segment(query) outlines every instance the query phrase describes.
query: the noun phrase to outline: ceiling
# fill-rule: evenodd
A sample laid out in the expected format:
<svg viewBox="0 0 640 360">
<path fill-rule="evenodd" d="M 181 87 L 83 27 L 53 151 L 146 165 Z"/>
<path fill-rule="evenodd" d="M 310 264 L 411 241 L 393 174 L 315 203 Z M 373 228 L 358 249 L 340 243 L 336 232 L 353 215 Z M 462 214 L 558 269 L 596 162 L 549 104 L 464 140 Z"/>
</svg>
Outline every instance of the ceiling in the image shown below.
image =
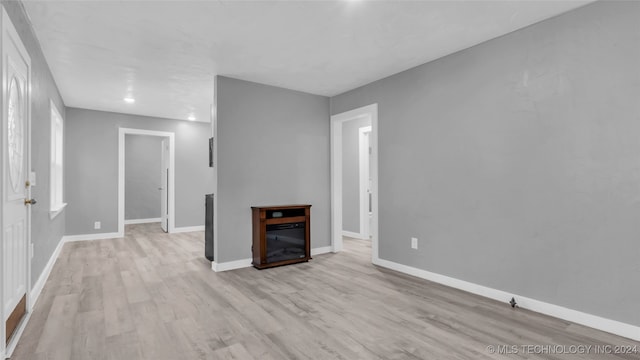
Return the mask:
<svg viewBox="0 0 640 360">
<path fill-rule="evenodd" d="M 23 0 L 53 75 L 67 106 L 177 119 L 194 116 L 197 121 L 209 121 L 215 74 L 327 96 L 332 96 L 538 22 L 591 2 L 578 0 L 562 1 L 477 1 L 227 1 L 95 1 Z M 124 103 L 124 97 L 135 97 L 135 104 Z"/>
</svg>

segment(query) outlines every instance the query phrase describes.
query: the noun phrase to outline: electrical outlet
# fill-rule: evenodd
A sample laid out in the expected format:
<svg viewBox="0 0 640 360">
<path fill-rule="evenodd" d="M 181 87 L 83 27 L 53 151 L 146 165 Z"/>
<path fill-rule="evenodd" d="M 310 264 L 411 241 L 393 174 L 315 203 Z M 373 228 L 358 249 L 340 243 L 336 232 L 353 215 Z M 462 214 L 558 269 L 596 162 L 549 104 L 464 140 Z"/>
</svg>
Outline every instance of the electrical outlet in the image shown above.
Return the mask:
<svg viewBox="0 0 640 360">
<path fill-rule="evenodd" d="M 96 221 L 95 223 L 94 221 L 94 229 L 99 230 L 97 229 L 101 229 L 101 223 L 100 221 Z"/>
<path fill-rule="evenodd" d="M 414 249 L 418 249 L 418 239 L 414 237 L 412 237 L 411 240 L 411 248 Z"/>
</svg>

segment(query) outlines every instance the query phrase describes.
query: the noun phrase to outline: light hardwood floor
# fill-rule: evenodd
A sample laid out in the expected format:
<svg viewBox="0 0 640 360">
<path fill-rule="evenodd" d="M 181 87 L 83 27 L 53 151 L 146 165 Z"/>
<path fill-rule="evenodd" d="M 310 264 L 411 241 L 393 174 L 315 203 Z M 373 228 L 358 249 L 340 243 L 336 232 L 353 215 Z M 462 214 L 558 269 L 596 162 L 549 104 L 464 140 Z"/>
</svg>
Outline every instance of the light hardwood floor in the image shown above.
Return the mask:
<svg viewBox="0 0 640 360">
<path fill-rule="evenodd" d="M 157 224 L 127 225 L 126 238 L 72 243 L 66 244 L 36 305 L 31 319 L 12 359 L 247 359 L 611 359 L 640 359 L 640 355 L 617 355 L 573 354 L 555 355 L 524 353 L 522 348 L 509 355 L 492 354 L 486 347 L 494 345 L 551 345 L 640 345 L 630 340 L 520 309 L 460 291 L 371 265 L 369 241 L 346 239 L 343 253 L 319 255 L 307 263 L 264 270 L 249 268 L 215 274 L 203 255 L 203 232 L 164 235 Z"/>
</svg>

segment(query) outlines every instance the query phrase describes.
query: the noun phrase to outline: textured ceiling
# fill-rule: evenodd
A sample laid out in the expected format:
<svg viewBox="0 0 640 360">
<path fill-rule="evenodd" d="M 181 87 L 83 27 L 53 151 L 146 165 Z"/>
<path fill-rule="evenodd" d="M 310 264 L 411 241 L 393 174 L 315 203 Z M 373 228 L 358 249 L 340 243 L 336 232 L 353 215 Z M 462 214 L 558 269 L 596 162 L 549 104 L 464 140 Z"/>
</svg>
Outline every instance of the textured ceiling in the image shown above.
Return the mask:
<svg viewBox="0 0 640 360">
<path fill-rule="evenodd" d="M 213 95 L 213 78 L 216 74 L 328 96 L 337 94 L 505 34 L 580 6 L 590 1 L 256 1 L 35 1 L 25 0 L 24 4 L 33 24 L 48 62 L 67 106 L 187 120 L 192 113 L 198 121 L 209 121 L 209 110 Z M 137 101 L 128 105 L 122 99 L 132 95 Z"/>
</svg>

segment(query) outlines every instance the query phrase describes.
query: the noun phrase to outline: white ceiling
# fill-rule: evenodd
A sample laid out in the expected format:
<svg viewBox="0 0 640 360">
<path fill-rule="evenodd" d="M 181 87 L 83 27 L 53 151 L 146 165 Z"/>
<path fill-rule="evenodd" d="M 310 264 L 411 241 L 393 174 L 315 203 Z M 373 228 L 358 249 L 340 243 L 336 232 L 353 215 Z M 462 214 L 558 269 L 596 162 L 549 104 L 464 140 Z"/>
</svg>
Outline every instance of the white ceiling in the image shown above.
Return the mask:
<svg viewBox="0 0 640 360">
<path fill-rule="evenodd" d="M 592 0 L 548 1 L 522 1 L 514 0 L 492 1 L 204 1 L 42 1 L 24 0 L 25 8 L 31 19 L 47 60 L 67 106 L 187 120 L 191 113 L 200 121 L 209 121 L 209 110 L 213 95 L 213 77 L 217 74 L 321 95 L 332 96 L 499 36 L 586 4 Z M 127 105 L 122 99 L 131 94 L 137 101 Z"/>
</svg>

